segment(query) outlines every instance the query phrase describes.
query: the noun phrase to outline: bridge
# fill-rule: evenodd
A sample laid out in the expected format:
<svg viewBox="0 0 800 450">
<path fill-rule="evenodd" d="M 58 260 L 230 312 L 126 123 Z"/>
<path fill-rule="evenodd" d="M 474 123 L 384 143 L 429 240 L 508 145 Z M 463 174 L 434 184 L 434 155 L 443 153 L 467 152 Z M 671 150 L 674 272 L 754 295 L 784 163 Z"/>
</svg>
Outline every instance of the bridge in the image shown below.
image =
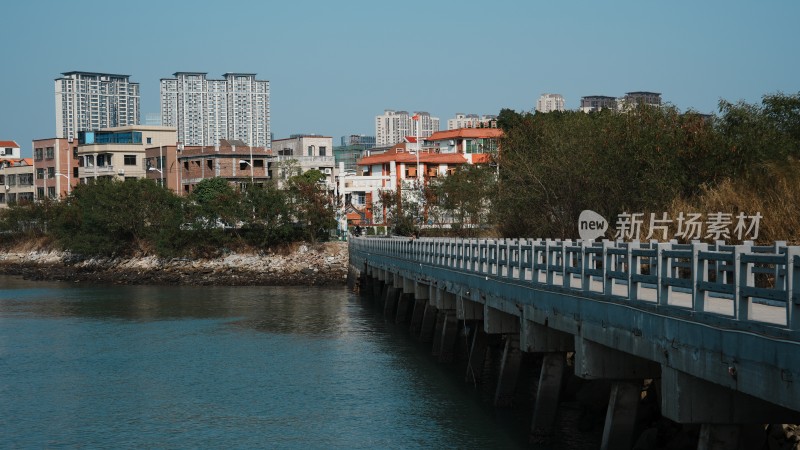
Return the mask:
<svg viewBox="0 0 800 450">
<path fill-rule="evenodd" d="M 582 379 L 612 381 L 603 434 L 602 449 L 632 448 L 636 414 L 645 384 L 654 385 L 662 416 L 679 423 L 700 425 L 699 448 L 737 449 L 746 432 L 771 423 L 800 423 L 800 366 L 800 248 L 779 242 L 771 246 L 679 243 L 548 240 L 493 240 L 381 238 L 352 238 L 349 245 L 351 276 L 381 301 L 387 318 L 410 322 L 411 333 L 432 341 L 433 352 L 442 362 L 452 361 L 455 338 L 469 329 L 468 371 L 484 361 L 487 336 L 500 335 L 505 346 L 494 395 L 495 404 L 502 405 L 513 390 L 521 352 L 534 353 L 543 357 L 531 424 L 532 435 L 551 433 L 556 421 L 564 371 L 571 370 Z"/>
</svg>

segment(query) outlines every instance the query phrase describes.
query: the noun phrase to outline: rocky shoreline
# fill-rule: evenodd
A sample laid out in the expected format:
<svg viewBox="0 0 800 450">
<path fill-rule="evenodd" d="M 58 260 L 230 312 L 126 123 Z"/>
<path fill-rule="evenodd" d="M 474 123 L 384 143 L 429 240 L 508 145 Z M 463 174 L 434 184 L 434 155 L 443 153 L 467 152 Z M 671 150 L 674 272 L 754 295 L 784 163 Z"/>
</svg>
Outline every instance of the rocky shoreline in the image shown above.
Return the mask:
<svg viewBox="0 0 800 450">
<path fill-rule="evenodd" d="M 180 285 L 345 285 L 348 266 L 347 242 L 331 242 L 319 244 L 300 244 L 294 251 L 283 253 L 244 254 L 230 253 L 223 257 L 211 259 L 189 259 L 181 258 L 165 259 L 152 256 L 127 258 L 78 258 L 68 253 L 55 251 L 0 252 L 0 274 L 21 276 L 26 279 L 117 284 Z"/>
</svg>

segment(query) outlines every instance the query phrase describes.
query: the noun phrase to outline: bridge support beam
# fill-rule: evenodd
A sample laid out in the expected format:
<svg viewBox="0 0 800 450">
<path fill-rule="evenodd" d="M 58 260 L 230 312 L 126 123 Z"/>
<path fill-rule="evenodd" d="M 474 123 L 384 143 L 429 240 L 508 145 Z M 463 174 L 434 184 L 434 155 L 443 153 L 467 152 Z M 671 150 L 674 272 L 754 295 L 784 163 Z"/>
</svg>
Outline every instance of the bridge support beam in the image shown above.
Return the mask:
<svg viewBox="0 0 800 450">
<path fill-rule="evenodd" d="M 513 334 L 518 336 L 520 332 L 520 318 L 518 317 L 484 305 L 484 331 L 488 334 Z"/>
<path fill-rule="evenodd" d="M 520 335 L 520 346 L 525 352 L 534 353 L 567 352 L 575 351 L 575 337 L 571 334 L 559 331 L 536 323 L 528 320 L 522 320 L 522 329 Z"/>
<path fill-rule="evenodd" d="M 672 368 L 662 367 L 661 410 L 663 416 L 680 423 L 730 425 L 776 423 L 800 423 L 800 412 L 792 411 L 756 398 L 692 376 Z"/>
<path fill-rule="evenodd" d="M 558 408 L 566 362 L 566 355 L 562 353 L 546 353 L 544 357 L 539 379 L 531 425 L 531 436 L 532 440 L 547 439 L 553 433 L 558 413 Z"/>
<path fill-rule="evenodd" d="M 577 376 L 587 379 L 643 380 L 660 377 L 660 365 L 656 363 L 616 350 L 576 336 L 575 341 L 575 372 Z"/>
<path fill-rule="evenodd" d="M 499 407 L 511 407 L 517 384 L 522 356 L 519 346 L 519 335 L 504 335 L 504 347 L 494 400 L 494 406 Z"/>
</svg>

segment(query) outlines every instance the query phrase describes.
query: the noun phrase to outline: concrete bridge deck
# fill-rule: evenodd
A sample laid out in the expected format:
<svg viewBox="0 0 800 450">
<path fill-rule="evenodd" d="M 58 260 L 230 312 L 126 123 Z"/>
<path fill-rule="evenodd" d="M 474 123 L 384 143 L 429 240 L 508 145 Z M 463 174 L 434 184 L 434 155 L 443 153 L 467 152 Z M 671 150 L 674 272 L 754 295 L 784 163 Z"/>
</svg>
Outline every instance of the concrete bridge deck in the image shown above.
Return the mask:
<svg viewBox="0 0 800 450">
<path fill-rule="evenodd" d="M 406 293 L 412 309 L 412 326 L 422 327 L 425 315 L 438 315 L 436 332 L 446 337 L 450 322 L 480 323 L 483 333 L 504 335 L 522 351 L 552 355 L 575 352 L 575 374 L 583 378 L 615 380 L 604 436 L 604 448 L 627 448 L 630 428 L 617 410 L 638 400 L 637 380 L 652 379 L 659 381 L 661 414 L 677 422 L 702 424 L 707 442 L 735 442 L 743 424 L 800 423 L 800 353 L 800 248 L 777 243 L 771 246 L 707 244 L 589 242 L 538 240 L 494 240 L 357 238 L 350 242 L 350 265 L 362 275 L 397 290 L 401 304 Z M 546 428 L 549 418 L 543 413 L 533 420 L 532 428 Z M 547 403 L 548 394 L 540 387 L 537 403 Z"/>
</svg>

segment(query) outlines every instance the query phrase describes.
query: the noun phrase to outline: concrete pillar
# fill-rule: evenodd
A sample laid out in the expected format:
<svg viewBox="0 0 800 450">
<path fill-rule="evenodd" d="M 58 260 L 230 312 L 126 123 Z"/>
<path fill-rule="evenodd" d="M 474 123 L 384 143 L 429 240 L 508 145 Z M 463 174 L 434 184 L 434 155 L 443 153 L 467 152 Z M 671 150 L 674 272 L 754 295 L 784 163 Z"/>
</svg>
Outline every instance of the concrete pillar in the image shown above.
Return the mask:
<svg viewBox="0 0 800 450">
<path fill-rule="evenodd" d="M 469 355 L 467 363 L 465 378 L 465 382 L 476 384 L 480 381 L 488 347 L 488 335 L 483 331 L 482 327 L 475 326 L 473 331 Z"/>
<path fill-rule="evenodd" d="M 412 336 L 417 337 L 419 336 L 425 311 L 428 301 L 427 299 L 415 299 L 413 303 L 413 310 L 411 316 L 409 331 Z"/>
<path fill-rule="evenodd" d="M 518 335 L 506 335 L 504 348 L 498 380 L 494 398 L 494 406 L 499 407 L 507 407 L 511 406 L 520 368 L 522 353 L 519 348 L 519 339 Z"/>
<path fill-rule="evenodd" d="M 601 450 L 628 449 L 633 445 L 633 441 L 638 410 L 641 397 L 641 384 L 630 382 L 617 382 L 612 385 L 611 394 L 606 417 L 601 445 Z"/>
<path fill-rule="evenodd" d="M 436 320 L 438 315 L 438 311 L 435 306 L 431 305 L 430 303 L 426 303 L 424 312 L 419 336 L 419 340 L 424 343 L 432 342 L 435 333 L 436 325 Z"/>
<path fill-rule="evenodd" d="M 456 340 L 459 334 L 458 325 L 458 319 L 454 310 L 444 311 L 443 324 L 439 341 L 440 348 L 434 354 L 438 354 L 438 361 L 441 363 L 450 363 L 454 361 Z"/>
<path fill-rule="evenodd" d="M 430 296 L 430 292 L 433 287 L 434 286 L 420 283 L 414 283 L 413 290 L 415 300 L 412 305 L 413 310 L 411 314 L 410 325 L 410 332 L 413 337 L 419 337 L 427 303 Z"/>
<path fill-rule="evenodd" d="M 764 426 L 760 424 L 752 425 L 727 425 L 705 424 L 701 425 L 698 443 L 698 450 L 743 450 L 763 447 L 763 442 L 765 437 Z"/>
<path fill-rule="evenodd" d="M 566 353 L 548 353 L 544 355 L 538 384 L 531 427 L 531 437 L 537 440 L 551 436 L 555 427 L 558 411 L 558 407 L 566 362 Z"/>
<path fill-rule="evenodd" d="M 438 357 L 440 351 L 442 347 L 442 338 L 444 335 L 445 326 L 447 318 L 447 311 L 437 310 L 434 331 L 432 339 L 433 343 L 432 350 L 432 355 Z"/>
<path fill-rule="evenodd" d="M 739 427 L 735 425 L 717 425 L 705 424 L 701 426 L 697 450 L 739 450 Z"/>
<path fill-rule="evenodd" d="M 409 321 L 413 306 L 415 301 L 413 293 L 406 293 L 404 292 L 399 296 L 397 305 L 395 319 L 395 323 L 404 323 Z"/>
<path fill-rule="evenodd" d="M 384 319 L 394 320 L 396 316 L 397 307 L 398 299 L 401 295 L 401 291 L 393 286 L 388 286 L 386 290 L 386 294 L 384 298 Z"/>
<path fill-rule="evenodd" d="M 371 277 L 372 282 L 370 283 L 372 287 L 372 294 L 375 299 L 382 298 L 381 296 L 386 294 L 383 291 L 384 287 L 384 283 L 379 279 L 375 277 Z"/>
</svg>

